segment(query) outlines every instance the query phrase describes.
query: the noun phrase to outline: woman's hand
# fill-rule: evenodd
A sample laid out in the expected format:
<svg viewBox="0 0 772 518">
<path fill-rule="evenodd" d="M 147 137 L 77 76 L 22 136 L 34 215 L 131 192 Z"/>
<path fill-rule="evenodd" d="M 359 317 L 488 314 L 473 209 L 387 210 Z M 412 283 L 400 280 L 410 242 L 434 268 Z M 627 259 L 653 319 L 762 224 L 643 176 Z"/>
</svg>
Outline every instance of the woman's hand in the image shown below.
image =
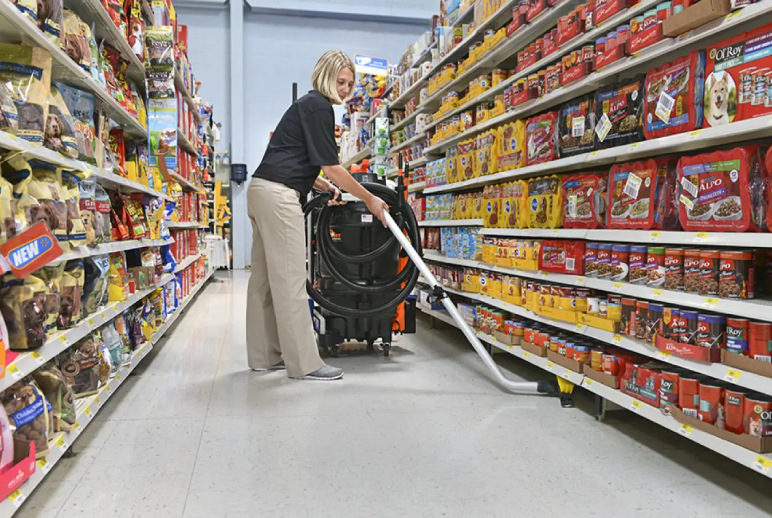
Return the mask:
<svg viewBox="0 0 772 518">
<path fill-rule="evenodd" d="M 387 225 L 385 217 L 385 213 L 389 211 L 389 206 L 380 198 L 376 196 L 371 194 L 369 198 L 366 200 L 366 204 L 369 211 L 377 218 L 381 221 L 384 227 L 387 227 Z"/>
</svg>

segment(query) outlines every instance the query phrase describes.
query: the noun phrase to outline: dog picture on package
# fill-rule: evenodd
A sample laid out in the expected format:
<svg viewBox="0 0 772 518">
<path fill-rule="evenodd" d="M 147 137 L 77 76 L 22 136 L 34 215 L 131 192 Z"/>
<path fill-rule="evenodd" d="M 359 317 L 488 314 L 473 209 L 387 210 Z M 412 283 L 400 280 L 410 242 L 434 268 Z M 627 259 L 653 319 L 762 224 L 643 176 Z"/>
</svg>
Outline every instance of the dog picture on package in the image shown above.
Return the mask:
<svg viewBox="0 0 772 518">
<path fill-rule="evenodd" d="M 706 121 L 711 126 L 715 126 L 727 124 L 734 121 L 737 113 L 737 88 L 734 80 L 730 74 L 724 71 L 710 73 L 706 80 L 704 105 Z"/>
</svg>

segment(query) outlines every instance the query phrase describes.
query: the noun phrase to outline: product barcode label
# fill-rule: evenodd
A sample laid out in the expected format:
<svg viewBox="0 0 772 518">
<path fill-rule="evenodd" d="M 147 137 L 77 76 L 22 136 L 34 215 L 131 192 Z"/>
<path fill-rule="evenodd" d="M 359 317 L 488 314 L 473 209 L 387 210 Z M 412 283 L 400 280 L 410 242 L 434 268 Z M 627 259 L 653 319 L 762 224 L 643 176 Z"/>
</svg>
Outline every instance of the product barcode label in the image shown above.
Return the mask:
<svg viewBox="0 0 772 518">
<path fill-rule="evenodd" d="M 597 136 L 601 142 L 603 142 L 611 129 L 612 125 L 606 113 L 604 113 L 595 128 Z"/>
<path fill-rule="evenodd" d="M 673 97 L 669 96 L 663 87 L 659 100 L 656 107 L 655 114 L 658 118 L 667 124 L 669 124 L 670 118 L 670 114 L 673 108 L 675 101 Z"/>
<path fill-rule="evenodd" d="M 632 173 L 630 173 L 625 184 L 624 190 L 624 194 L 636 200 L 641 186 L 643 182 L 642 178 Z"/>
<path fill-rule="evenodd" d="M 615 291 L 621 291 L 622 287 L 623 289 L 623 284 L 618 282 L 612 285 L 612 290 Z"/>
<path fill-rule="evenodd" d="M 575 259 L 573 258 L 567 258 L 566 261 L 566 265 L 567 269 L 573 271 L 575 268 Z"/>
<path fill-rule="evenodd" d="M 547 368 L 550 369 L 554 368 L 555 366 L 555 364 L 553 362 L 549 361 L 547 363 Z"/>
<path fill-rule="evenodd" d="M 717 298 L 707 298 L 706 297 L 705 302 L 706 307 L 714 307 L 718 305 L 719 301 Z"/>
<path fill-rule="evenodd" d="M 572 137 L 583 137 L 585 130 L 585 118 L 586 117 L 582 116 L 572 118 Z"/>
<path fill-rule="evenodd" d="M 664 290 L 662 289 L 652 289 L 652 297 L 660 297 L 664 295 Z"/>
<path fill-rule="evenodd" d="M 694 242 L 698 243 L 706 241 L 709 237 L 709 233 L 705 232 L 700 232 L 695 235 Z"/>
<path fill-rule="evenodd" d="M 694 198 L 698 197 L 698 187 L 694 185 L 694 184 L 688 177 L 683 177 L 681 181 L 682 188 Z"/>
<path fill-rule="evenodd" d="M 576 218 L 577 216 L 576 208 L 577 204 L 576 202 L 577 200 L 577 196 L 573 194 L 568 196 L 568 210 L 569 214 L 571 217 Z"/>
<path fill-rule="evenodd" d="M 660 240 L 662 235 L 661 232 L 651 232 L 649 236 L 649 240 L 652 241 L 658 241 Z"/>
<path fill-rule="evenodd" d="M 584 382 L 586 385 L 591 387 L 593 384 L 593 380 L 589 378 L 585 378 L 584 381 Z"/>
<path fill-rule="evenodd" d="M 621 343 L 623 339 L 622 336 L 617 334 L 613 336 L 612 340 L 617 343 Z"/>
<path fill-rule="evenodd" d="M 757 456 L 754 463 L 753 468 L 759 472 L 765 474 L 769 473 L 772 468 L 772 461 L 762 456 Z"/>
<path fill-rule="evenodd" d="M 692 200 L 691 200 L 686 196 L 682 194 L 679 198 L 679 201 L 685 206 L 690 209 L 690 210 L 694 208 L 694 204 Z"/>
<path fill-rule="evenodd" d="M 658 351 L 657 354 L 658 359 L 667 360 L 672 356 L 672 353 L 664 351 Z"/>
<path fill-rule="evenodd" d="M 90 407 L 86 407 L 84 411 L 84 413 L 88 418 L 90 420 L 92 416 L 92 412 Z"/>
<path fill-rule="evenodd" d="M 680 429 L 679 427 L 678 433 L 686 437 L 689 437 L 693 431 L 693 427 L 689 425 L 685 424 L 681 424 Z"/>
<path fill-rule="evenodd" d="M 61 335 L 59 338 L 59 340 L 63 345 L 68 346 L 70 344 L 68 339 L 66 335 Z"/>
<path fill-rule="evenodd" d="M 64 436 L 60 436 L 55 443 L 58 448 L 63 452 L 69 447 L 69 445 L 65 439 Z"/>
</svg>

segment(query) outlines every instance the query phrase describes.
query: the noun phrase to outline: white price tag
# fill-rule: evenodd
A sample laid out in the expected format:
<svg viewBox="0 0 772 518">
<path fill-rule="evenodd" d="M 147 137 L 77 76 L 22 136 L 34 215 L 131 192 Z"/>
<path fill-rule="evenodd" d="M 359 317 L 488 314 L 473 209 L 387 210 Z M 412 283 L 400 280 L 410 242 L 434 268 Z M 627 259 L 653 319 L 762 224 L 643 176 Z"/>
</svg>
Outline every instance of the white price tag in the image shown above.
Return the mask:
<svg viewBox="0 0 772 518">
<path fill-rule="evenodd" d="M 698 196 L 698 187 L 694 185 L 694 183 L 687 177 L 683 177 L 681 180 L 681 184 L 684 190 L 685 191 L 695 198 Z"/>
<path fill-rule="evenodd" d="M 595 128 L 596 133 L 600 141 L 603 142 L 606 137 L 611 129 L 612 125 L 606 113 L 604 113 Z"/>
<path fill-rule="evenodd" d="M 585 130 L 585 116 L 579 116 L 572 118 L 572 125 L 571 129 L 572 133 L 572 137 L 578 138 L 583 137 Z"/>
<path fill-rule="evenodd" d="M 632 173 L 630 173 L 625 184 L 623 192 L 626 195 L 636 200 L 641 186 L 643 182 L 642 178 Z"/>
<path fill-rule="evenodd" d="M 685 424 L 681 424 L 680 429 L 679 427 L 678 433 L 682 435 L 682 436 L 689 437 L 693 431 L 693 427 L 689 425 Z"/>
<path fill-rule="evenodd" d="M 637 400 L 633 400 L 630 406 L 630 410 L 631 410 L 636 413 L 640 413 L 643 404 L 641 402 Z"/>
<path fill-rule="evenodd" d="M 669 124 L 670 118 L 670 114 L 672 110 L 675 103 L 674 97 L 669 96 L 666 92 L 664 87 L 659 98 L 656 109 L 655 114 L 658 118 L 667 124 Z"/>
</svg>

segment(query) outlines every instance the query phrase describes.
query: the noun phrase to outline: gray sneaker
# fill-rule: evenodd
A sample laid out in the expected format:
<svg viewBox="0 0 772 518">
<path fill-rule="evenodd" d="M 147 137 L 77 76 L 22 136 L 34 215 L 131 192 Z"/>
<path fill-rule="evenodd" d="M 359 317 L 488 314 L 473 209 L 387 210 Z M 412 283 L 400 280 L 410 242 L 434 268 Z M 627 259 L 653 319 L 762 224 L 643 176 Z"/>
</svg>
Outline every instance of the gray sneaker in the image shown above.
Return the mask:
<svg viewBox="0 0 772 518">
<path fill-rule="evenodd" d="M 264 372 L 275 371 L 286 370 L 286 367 L 284 361 L 282 361 L 269 368 L 251 368 L 252 371 L 259 372 Z"/>
<path fill-rule="evenodd" d="M 342 379 L 344 374 L 343 370 L 338 368 L 327 365 L 324 365 L 323 367 L 311 373 L 301 377 L 296 377 L 292 379 L 305 380 L 330 381 Z"/>
</svg>

